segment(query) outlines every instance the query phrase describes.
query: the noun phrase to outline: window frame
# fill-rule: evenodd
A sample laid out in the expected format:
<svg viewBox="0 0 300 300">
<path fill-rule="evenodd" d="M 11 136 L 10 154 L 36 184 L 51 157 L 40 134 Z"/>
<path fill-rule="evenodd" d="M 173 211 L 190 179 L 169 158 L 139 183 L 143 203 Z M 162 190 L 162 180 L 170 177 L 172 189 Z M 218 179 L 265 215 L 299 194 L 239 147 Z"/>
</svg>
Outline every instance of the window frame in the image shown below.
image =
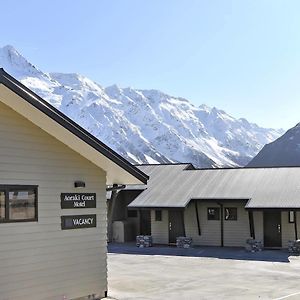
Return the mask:
<svg viewBox="0 0 300 300">
<path fill-rule="evenodd" d="M 224 207 L 224 220 L 227 221 L 237 221 L 238 219 L 238 211 L 237 207 Z M 226 209 L 234 209 L 236 212 L 236 218 L 234 219 L 226 219 Z"/>
<path fill-rule="evenodd" d="M 3 223 L 8 223 L 33 222 L 37 222 L 38 220 L 38 185 L 9 185 L 11 184 L 6 185 L 0 184 L 0 192 L 4 192 L 5 196 L 5 218 L 3 219 L 0 218 L 0 224 Z M 16 191 L 25 191 L 27 190 L 33 190 L 35 194 L 34 205 L 35 218 L 25 219 L 9 219 L 9 192 Z"/>
<path fill-rule="evenodd" d="M 155 221 L 157 222 L 161 222 L 162 220 L 162 210 L 155 210 Z"/>
<path fill-rule="evenodd" d="M 220 214 L 221 210 L 220 212 L 220 207 L 207 207 L 207 220 L 210 221 L 220 221 L 221 217 Z M 208 217 L 212 215 L 209 214 L 209 210 L 212 209 L 213 209 L 217 211 L 218 213 L 218 218 L 216 219 L 211 219 Z"/>
</svg>

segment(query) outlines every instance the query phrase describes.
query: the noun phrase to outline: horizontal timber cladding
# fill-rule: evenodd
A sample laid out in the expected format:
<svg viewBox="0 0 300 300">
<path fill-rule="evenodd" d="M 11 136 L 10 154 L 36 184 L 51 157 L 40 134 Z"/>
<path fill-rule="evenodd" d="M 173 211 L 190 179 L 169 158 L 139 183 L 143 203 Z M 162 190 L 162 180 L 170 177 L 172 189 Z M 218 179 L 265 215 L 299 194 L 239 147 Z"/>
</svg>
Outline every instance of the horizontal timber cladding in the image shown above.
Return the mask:
<svg viewBox="0 0 300 300">
<path fill-rule="evenodd" d="M 198 228 L 196 213 L 194 203 L 191 202 L 185 209 L 185 226 L 186 236 L 193 238 L 193 244 L 200 245 L 221 246 L 221 229 L 220 220 L 208 220 L 207 213 L 207 208 L 215 208 L 213 207 L 219 208 L 218 204 L 211 201 L 207 202 L 202 201 L 198 201 L 198 208 L 199 222 L 201 230 L 201 235 L 199 235 Z"/>
<path fill-rule="evenodd" d="M 235 202 L 237 203 L 224 204 L 224 208 L 227 207 L 236 207 L 237 209 L 237 220 L 231 220 L 233 221 L 225 220 L 224 223 L 224 246 L 245 246 L 246 238 L 247 240 L 250 236 L 250 227 L 248 211 L 246 210 L 245 209 L 245 202 Z"/>
<path fill-rule="evenodd" d="M 90 146 L 85 149 L 89 150 L 91 147 L 98 152 L 97 156 L 100 154 L 107 157 L 106 163 L 108 161 L 113 162 L 112 166 L 119 165 L 120 167 L 118 173 L 122 173 L 128 175 L 129 173 L 142 182 L 146 183 L 148 179 L 148 176 L 132 165 L 125 159 L 103 143 L 97 139 L 90 133 L 86 130 L 46 101 L 29 89 L 27 87 L 0 68 L 0 89 L 4 92 L 2 102 L 7 103 L 17 111 L 22 112 L 29 119 L 34 118 L 42 129 L 46 123 L 51 124 L 47 121 L 51 120 L 55 121 L 57 128 L 63 128 L 71 133 L 69 137 L 70 144 L 72 144 L 74 148 L 79 150 L 78 144 L 82 144 L 82 140 L 86 144 Z M 23 98 L 24 102 L 14 101 L 19 97 Z M 55 134 L 53 135 L 58 137 L 58 139 L 65 142 L 65 139 L 60 139 L 63 137 Z M 109 177 L 109 173 L 106 180 L 110 181 L 115 179 Z M 29 106 L 31 107 L 31 114 L 26 111 Z M 93 151 L 88 154 L 88 158 L 92 156 Z M 41 121 L 40 118 L 40 113 L 44 114 Z M 86 152 L 83 156 L 87 157 Z M 13 96 L 9 93 L 13 92 Z M 73 139 L 76 135 L 77 138 Z"/>
<path fill-rule="evenodd" d="M 207 211 L 208 208 L 220 208 L 220 205 L 216 202 L 198 200 L 198 206 L 199 223 L 201 231 L 201 236 L 199 233 L 194 203 L 190 203 L 185 210 L 185 224 L 186 236 L 193 238 L 193 244 L 198 245 L 221 246 L 221 220 L 208 220 Z M 237 208 L 237 220 L 223 220 L 223 228 L 224 232 L 223 239 L 224 246 L 244 246 L 246 239 L 250 237 L 249 219 L 248 214 L 244 207 L 245 203 L 236 201 L 232 202 L 228 202 L 223 203 L 223 207 Z"/>
<path fill-rule="evenodd" d="M 263 228 L 264 230 L 263 221 L 263 212 L 261 211 L 253 211 L 253 218 L 255 234 L 255 238 L 258 240 L 262 241 L 263 244 L 264 238 L 264 233 Z"/>
<path fill-rule="evenodd" d="M 221 220 L 208 220 L 207 215 L 207 209 L 209 208 L 220 207 L 217 202 L 209 201 L 198 201 L 198 213 L 200 229 L 200 235 L 197 221 L 197 217 L 194 203 L 192 202 L 185 208 L 184 213 L 185 231 L 187 237 L 192 237 L 194 245 L 217 246 L 221 246 Z M 224 220 L 223 225 L 224 234 L 223 239 L 224 246 L 243 247 L 245 246 L 246 239 L 250 238 L 250 228 L 248 211 L 244 207 L 245 203 L 236 201 L 232 202 L 227 202 L 222 206 L 224 207 L 237 208 L 237 220 Z M 157 244 L 169 244 L 169 238 L 168 215 L 168 209 L 162 209 L 162 221 L 155 221 L 155 210 L 151 210 L 151 234 L 153 238 L 153 242 Z M 295 240 L 295 227 L 294 223 L 289 223 L 288 215 L 288 211 L 281 211 L 282 248 L 288 248 L 288 240 Z M 264 238 L 263 211 L 253 210 L 253 218 L 255 234 L 255 238 L 263 242 Z M 297 222 L 298 236 L 299 238 L 300 226 L 300 213 L 298 210 L 297 215 Z"/>
<path fill-rule="evenodd" d="M 38 221 L 27 223 L 10 223 L 0 224 L 0 300 L 41 300 L 46 299 L 61 300 L 64 296 L 68 299 L 81 297 L 91 294 L 98 294 L 102 296 L 107 289 L 106 240 L 106 176 L 105 172 L 40 129 L 5 105 L 0 104 L 0 184 L 33 185 L 38 185 Z M 96 193 L 96 208 L 74 209 L 61 210 L 61 193 L 78 193 L 74 186 L 74 182 L 79 180 L 84 181 L 87 187 L 79 191 L 86 193 Z M 97 227 L 72 230 L 61 230 L 61 216 L 70 215 L 90 215 L 97 214 Z"/>
<path fill-rule="evenodd" d="M 295 239 L 295 224 L 293 223 L 289 223 L 289 220 L 288 211 L 283 211 L 281 214 L 282 235 L 282 246 L 285 248 L 289 247 L 288 246 L 288 242 Z M 297 223 L 298 237 L 299 239 L 300 225 L 300 212 L 298 211 L 295 213 L 297 214 L 296 219 Z"/>
</svg>

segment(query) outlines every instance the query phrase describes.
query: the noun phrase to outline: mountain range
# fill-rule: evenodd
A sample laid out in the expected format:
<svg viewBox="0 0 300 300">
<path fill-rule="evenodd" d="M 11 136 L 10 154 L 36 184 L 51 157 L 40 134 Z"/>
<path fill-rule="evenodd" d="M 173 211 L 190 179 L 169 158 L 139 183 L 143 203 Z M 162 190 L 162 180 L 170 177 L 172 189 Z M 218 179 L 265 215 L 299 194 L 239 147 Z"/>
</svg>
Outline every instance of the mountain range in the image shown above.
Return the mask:
<svg viewBox="0 0 300 300">
<path fill-rule="evenodd" d="M 300 166 L 300 123 L 294 127 L 290 129 L 283 135 L 273 142 L 268 144 L 264 146 L 260 152 L 247 164 L 247 167 L 272 167 L 276 166 L 279 167 L 296 166 Z"/>
<path fill-rule="evenodd" d="M 88 78 L 79 74 L 49 73 L 43 72 L 24 57 L 12 46 L 6 46 L 0 49 L 0 66 L 26 86 L 60 110 L 82 126 L 87 130 L 131 162 L 136 164 L 147 163 L 191 162 L 198 167 L 209 167 L 242 166 L 247 165 L 256 154 L 261 150 L 264 145 L 272 142 L 285 132 L 281 129 L 263 128 L 242 118 L 238 119 L 217 108 L 204 105 L 196 106 L 186 99 L 169 95 L 154 89 L 145 90 L 130 88 L 122 88 L 116 85 L 104 87 Z"/>
</svg>

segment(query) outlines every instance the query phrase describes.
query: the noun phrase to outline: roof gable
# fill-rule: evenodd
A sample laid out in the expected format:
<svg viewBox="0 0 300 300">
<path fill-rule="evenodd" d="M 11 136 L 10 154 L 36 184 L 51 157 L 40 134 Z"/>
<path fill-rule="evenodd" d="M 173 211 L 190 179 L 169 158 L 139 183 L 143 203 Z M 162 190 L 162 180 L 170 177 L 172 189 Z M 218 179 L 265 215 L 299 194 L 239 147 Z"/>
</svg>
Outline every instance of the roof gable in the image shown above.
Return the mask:
<svg viewBox="0 0 300 300">
<path fill-rule="evenodd" d="M 7 105 L 56 138 L 107 172 L 107 180 L 108 184 L 119 183 L 131 184 L 146 183 L 149 177 L 95 137 L 43 99 L 37 95 L 14 78 L 7 73 L 2 69 L 0 69 L 0 100 Z M 15 95 L 10 94 L 12 91 Z"/>
</svg>

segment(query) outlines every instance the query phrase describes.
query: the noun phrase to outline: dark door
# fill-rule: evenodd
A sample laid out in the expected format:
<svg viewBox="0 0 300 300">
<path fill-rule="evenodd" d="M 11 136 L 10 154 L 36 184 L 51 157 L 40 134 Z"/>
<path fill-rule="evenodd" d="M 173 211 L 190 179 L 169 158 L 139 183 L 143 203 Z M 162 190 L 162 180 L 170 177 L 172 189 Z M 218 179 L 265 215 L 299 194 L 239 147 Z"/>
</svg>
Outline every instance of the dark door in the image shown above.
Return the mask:
<svg viewBox="0 0 300 300">
<path fill-rule="evenodd" d="M 183 211 L 177 210 L 169 210 L 169 243 L 176 243 L 176 238 L 181 236 L 185 236 L 184 224 L 183 215 Z"/>
<path fill-rule="evenodd" d="M 151 211 L 149 210 L 141 210 L 140 213 L 140 234 L 143 235 L 151 235 Z"/>
<path fill-rule="evenodd" d="M 265 211 L 264 214 L 264 247 L 280 247 L 282 246 L 281 235 L 281 212 Z"/>
</svg>

